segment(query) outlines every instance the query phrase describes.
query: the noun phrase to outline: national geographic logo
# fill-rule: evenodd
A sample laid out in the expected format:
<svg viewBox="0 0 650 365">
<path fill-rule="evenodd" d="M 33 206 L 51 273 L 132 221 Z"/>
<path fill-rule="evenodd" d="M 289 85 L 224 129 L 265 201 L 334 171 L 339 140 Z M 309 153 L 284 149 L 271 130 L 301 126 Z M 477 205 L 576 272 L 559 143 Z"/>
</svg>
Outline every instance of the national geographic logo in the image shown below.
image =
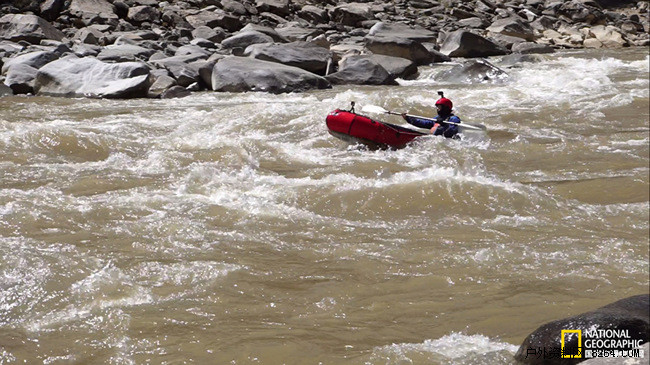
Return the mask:
<svg viewBox="0 0 650 365">
<path fill-rule="evenodd" d="M 638 349 L 644 341 L 637 339 L 633 339 L 628 330 L 624 329 L 619 330 L 615 329 L 591 329 L 586 331 L 580 330 L 561 330 L 561 348 L 560 350 L 561 358 L 583 358 L 606 357 L 644 357 L 643 351 Z M 577 336 L 577 342 L 572 340 Z"/>
</svg>

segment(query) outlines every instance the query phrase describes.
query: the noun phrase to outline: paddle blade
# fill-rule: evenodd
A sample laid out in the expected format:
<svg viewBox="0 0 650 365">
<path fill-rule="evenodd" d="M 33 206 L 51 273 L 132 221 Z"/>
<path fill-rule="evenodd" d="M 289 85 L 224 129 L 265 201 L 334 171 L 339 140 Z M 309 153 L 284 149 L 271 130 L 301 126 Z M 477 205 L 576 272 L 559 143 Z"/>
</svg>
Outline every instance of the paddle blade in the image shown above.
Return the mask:
<svg viewBox="0 0 650 365">
<path fill-rule="evenodd" d="M 383 108 L 379 106 L 373 105 L 366 105 L 362 107 L 362 111 L 368 113 L 377 113 L 381 114 L 384 113 L 388 113 L 388 111 Z"/>
</svg>

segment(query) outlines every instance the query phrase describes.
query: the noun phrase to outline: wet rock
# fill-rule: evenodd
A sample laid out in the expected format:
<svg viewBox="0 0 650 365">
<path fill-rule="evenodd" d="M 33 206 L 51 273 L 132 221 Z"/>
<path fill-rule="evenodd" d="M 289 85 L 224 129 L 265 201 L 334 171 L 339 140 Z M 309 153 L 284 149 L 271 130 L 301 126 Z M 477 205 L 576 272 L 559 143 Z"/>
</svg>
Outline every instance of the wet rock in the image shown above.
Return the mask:
<svg viewBox="0 0 650 365">
<path fill-rule="evenodd" d="M 508 54 L 508 52 L 505 48 L 501 47 L 485 38 L 471 32 L 463 30 L 458 30 L 448 35 L 441 47 L 440 52 L 451 57 L 463 57 L 470 58 L 495 56 Z"/>
<path fill-rule="evenodd" d="M 448 70 L 441 72 L 436 76 L 436 80 L 445 82 L 467 84 L 491 82 L 500 82 L 505 80 L 508 78 L 508 74 L 503 70 L 495 66 L 483 58 L 478 60 L 471 60 L 455 66 Z"/>
<path fill-rule="evenodd" d="M 118 98 L 146 97 L 150 85 L 149 78 L 150 69 L 140 62 L 105 63 L 91 57 L 79 58 L 68 56 L 52 62 L 39 69 L 35 80 L 34 89 L 37 95 L 73 97 Z"/>
<path fill-rule="evenodd" d="M 522 42 L 516 44 L 512 46 L 512 52 L 516 53 L 525 54 L 538 54 L 553 53 L 556 51 L 548 45 L 544 44 L 540 44 L 531 42 Z"/>
<path fill-rule="evenodd" d="M 325 78 L 301 69 L 272 62 L 243 57 L 230 56 L 223 59 L 216 63 L 213 70 L 211 83 L 213 90 L 218 91 L 240 92 L 245 91 L 261 91 L 273 93 L 279 93 L 329 88 L 330 84 Z"/>
<path fill-rule="evenodd" d="M 515 359 L 526 364 L 575 364 L 585 359 L 579 359 L 539 358 L 526 355 L 529 348 L 543 348 L 552 349 L 561 347 L 561 331 L 567 329 L 580 330 L 584 331 L 601 329 L 606 330 L 626 330 L 632 340 L 640 340 L 644 343 L 650 341 L 650 295 L 645 294 L 626 298 L 599 308 L 593 311 L 584 313 L 571 317 L 550 322 L 541 326 L 526 338 L 515 355 Z M 572 348 L 578 348 L 577 335 L 565 339 L 565 347 Z"/>
<path fill-rule="evenodd" d="M 335 85 L 342 84 L 369 85 L 397 85 L 395 78 L 377 61 L 368 55 L 355 55 L 344 58 L 339 64 L 339 71 L 329 75 L 325 78 Z"/>
<path fill-rule="evenodd" d="M 0 83 L 0 97 L 4 97 L 13 95 L 13 92 L 11 88 L 3 83 Z"/>
<path fill-rule="evenodd" d="M 159 98 L 162 93 L 166 90 L 172 87 L 177 85 L 176 81 L 173 77 L 165 75 L 160 75 L 162 76 L 157 77 L 148 90 L 147 97 L 152 98 Z"/>
<path fill-rule="evenodd" d="M 279 63 L 299 68 L 323 76 L 325 75 L 328 62 L 332 59 L 332 54 L 329 50 L 307 42 L 299 41 L 285 44 L 262 44 L 250 46 L 245 50 L 244 55 L 258 59 Z"/>
<path fill-rule="evenodd" d="M 163 99 L 182 98 L 191 95 L 191 92 L 184 87 L 180 86 L 176 85 L 178 86 L 173 86 L 170 88 L 161 93 L 159 97 Z"/>
<path fill-rule="evenodd" d="M 44 19 L 34 15 L 12 14 L 8 14 L 0 17 L 0 39 L 8 40 L 14 42 L 25 41 L 33 44 L 37 44 L 44 39 L 51 39 L 60 41 L 64 38 L 64 34 Z"/>
</svg>

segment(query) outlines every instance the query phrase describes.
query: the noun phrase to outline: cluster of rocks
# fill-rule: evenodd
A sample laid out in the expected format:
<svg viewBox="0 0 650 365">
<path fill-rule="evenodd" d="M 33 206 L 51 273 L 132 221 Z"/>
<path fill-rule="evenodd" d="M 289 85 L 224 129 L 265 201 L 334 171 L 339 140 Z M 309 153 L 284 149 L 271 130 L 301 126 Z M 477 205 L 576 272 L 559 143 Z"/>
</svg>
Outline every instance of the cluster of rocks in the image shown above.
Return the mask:
<svg viewBox="0 0 650 365">
<path fill-rule="evenodd" d="M 170 0 L 162 2 L 150 0 L 16 0 L 0 6 L 0 95 L 23 94 L 124 98 L 133 97 L 176 97 L 202 90 L 240 92 L 245 91 L 292 92 L 343 84 L 392 85 L 397 78 L 416 78 L 419 66 L 449 61 L 453 58 L 477 59 L 463 67 L 481 70 L 476 75 L 504 73 L 481 58 L 509 54 L 523 55 L 552 52 L 559 48 L 613 48 L 648 45 L 648 1 L 580 0 L 563 1 L 549 0 L 399 0 L 388 2 L 361 0 L 354 2 L 335 0 Z M 471 80 L 462 69 L 449 76 Z"/>
</svg>

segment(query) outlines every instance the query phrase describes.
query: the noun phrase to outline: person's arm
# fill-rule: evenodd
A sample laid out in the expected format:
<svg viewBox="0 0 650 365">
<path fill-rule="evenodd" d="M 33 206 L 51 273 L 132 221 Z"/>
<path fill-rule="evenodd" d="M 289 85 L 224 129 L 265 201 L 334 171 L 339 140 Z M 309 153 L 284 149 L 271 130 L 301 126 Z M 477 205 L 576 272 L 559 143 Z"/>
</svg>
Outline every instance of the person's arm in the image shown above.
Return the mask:
<svg viewBox="0 0 650 365">
<path fill-rule="evenodd" d="M 423 119 L 411 116 L 407 116 L 406 114 L 402 114 L 402 117 L 410 124 L 420 128 L 431 129 L 437 122 L 436 120 L 432 119 Z"/>
</svg>

